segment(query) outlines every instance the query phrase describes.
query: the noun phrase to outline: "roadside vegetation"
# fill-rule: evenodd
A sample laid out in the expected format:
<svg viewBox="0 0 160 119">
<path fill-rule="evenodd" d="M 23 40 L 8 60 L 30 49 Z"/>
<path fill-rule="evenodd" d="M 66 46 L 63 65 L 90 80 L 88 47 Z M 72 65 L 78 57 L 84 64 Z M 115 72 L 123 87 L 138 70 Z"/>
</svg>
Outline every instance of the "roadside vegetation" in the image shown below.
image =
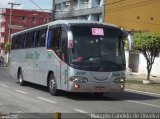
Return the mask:
<svg viewBox="0 0 160 119">
<path fill-rule="evenodd" d="M 130 89 L 142 91 L 154 93 L 160 93 L 160 83 L 159 83 L 152 81 L 150 82 L 152 83 L 147 84 L 143 84 L 143 80 L 141 79 L 127 79 L 126 82 L 125 87 L 126 85 L 126 89 Z"/>
<path fill-rule="evenodd" d="M 137 50 L 141 52 L 145 58 L 147 62 L 147 80 L 150 80 L 150 74 L 152 69 L 152 65 L 154 64 L 155 59 L 160 53 L 160 34 L 158 33 L 142 32 L 140 33 L 135 33 L 134 36 L 135 46 L 135 50 Z"/>
</svg>

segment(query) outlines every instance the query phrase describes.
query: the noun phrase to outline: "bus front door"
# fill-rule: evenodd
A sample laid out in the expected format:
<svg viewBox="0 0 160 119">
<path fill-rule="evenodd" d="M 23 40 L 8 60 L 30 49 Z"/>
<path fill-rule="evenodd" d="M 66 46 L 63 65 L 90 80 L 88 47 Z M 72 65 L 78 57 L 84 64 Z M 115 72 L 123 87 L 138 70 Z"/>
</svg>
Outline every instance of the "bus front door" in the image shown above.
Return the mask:
<svg viewBox="0 0 160 119">
<path fill-rule="evenodd" d="M 68 68 L 67 64 L 65 64 L 62 60 L 61 62 L 61 89 L 67 91 L 68 84 L 67 80 L 68 82 L 67 78 L 68 80 Z"/>
</svg>

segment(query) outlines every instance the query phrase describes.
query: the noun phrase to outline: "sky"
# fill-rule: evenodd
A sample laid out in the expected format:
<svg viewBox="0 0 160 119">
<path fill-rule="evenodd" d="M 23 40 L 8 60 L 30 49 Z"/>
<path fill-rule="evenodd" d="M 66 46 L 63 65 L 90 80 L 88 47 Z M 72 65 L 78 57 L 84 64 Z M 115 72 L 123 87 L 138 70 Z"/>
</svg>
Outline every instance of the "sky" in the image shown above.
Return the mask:
<svg viewBox="0 0 160 119">
<path fill-rule="evenodd" d="M 21 3 L 21 5 L 19 6 L 14 6 L 14 9 L 30 9 L 28 10 L 41 9 L 39 8 L 44 9 L 51 10 L 52 8 L 52 0 L 0 0 L 0 9 L 3 8 L 9 8 L 12 6 L 7 4 L 10 2 L 17 3 Z M 32 2 L 34 2 L 40 7 L 38 7 Z"/>
</svg>

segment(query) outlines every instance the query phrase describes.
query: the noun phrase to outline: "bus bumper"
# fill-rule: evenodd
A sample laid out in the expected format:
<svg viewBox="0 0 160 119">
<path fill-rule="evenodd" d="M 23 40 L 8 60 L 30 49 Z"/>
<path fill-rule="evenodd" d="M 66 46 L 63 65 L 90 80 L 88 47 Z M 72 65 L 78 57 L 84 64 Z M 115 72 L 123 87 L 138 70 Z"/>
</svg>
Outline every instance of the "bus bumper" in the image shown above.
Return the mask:
<svg viewBox="0 0 160 119">
<path fill-rule="evenodd" d="M 108 92 L 123 92 L 125 87 L 125 84 L 123 83 L 116 83 L 112 82 L 104 83 L 97 83 L 93 82 L 95 83 L 91 82 L 83 83 L 79 83 L 69 82 L 69 84 L 68 91 L 71 92 L 96 92 L 94 93 L 99 92 L 105 92 L 103 93 Z"/>
</svg>

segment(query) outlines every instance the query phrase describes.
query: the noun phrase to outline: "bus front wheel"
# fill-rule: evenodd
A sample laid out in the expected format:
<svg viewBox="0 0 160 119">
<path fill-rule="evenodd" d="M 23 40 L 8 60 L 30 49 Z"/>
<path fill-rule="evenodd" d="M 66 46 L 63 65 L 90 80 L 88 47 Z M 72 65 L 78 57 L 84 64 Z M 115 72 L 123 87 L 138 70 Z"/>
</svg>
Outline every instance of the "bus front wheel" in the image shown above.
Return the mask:
<svg viewBox="0 0 160 119">
<path fill-rule="evenodd" d="M 58 92 L 56 81 L 53 74 L 50 74 L 49 79 L 49 86 L 48 84 L 49 88 L 49 91 L 51 95 L 56 96 L 58 95 L 59 91 Z"/>
</svg>

